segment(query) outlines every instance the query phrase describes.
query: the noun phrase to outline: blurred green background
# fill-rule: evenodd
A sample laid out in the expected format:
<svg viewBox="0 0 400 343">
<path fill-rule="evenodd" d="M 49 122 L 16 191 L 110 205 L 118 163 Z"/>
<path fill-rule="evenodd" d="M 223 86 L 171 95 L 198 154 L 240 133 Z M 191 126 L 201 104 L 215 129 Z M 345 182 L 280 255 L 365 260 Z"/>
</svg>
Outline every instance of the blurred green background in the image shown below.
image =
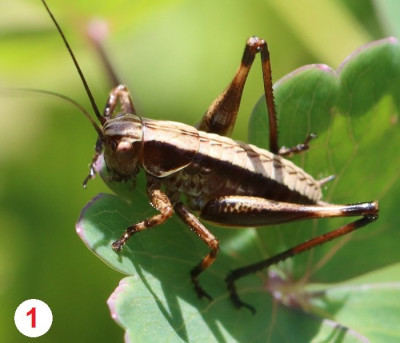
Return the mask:
<svg viewBox="0 0 400 343">
<path fill-rule="evenodd" d="M 4 342 L 22 342 L 28 339 L 19 334 L 13 323 L 14 312 L 19 303 L 30 298 L 37 298 L 46 302 L 53 310 L 54 322 L 50 332 L 36 341 L 41 342 L 122 342 L 122 330 L 111 320 L 105 301 L 117 285 L 121 275 L 111 270 L 91 254 L 76 235 L 74 226 L 82 207 L 96 194 L 107 189 L 100 180 L 92 181 L 87 190 L 82 190 L 82 181 L 86 174 L 96 136 L 88 121 L 70 104 L 45 95 L 5 92 L 4 88 L 23 87 L 51 90 L 71 97 L 89 108 L 81 83 L 60 38 L 39 0 L 2 0 L 0 15 L 0 228 L 0 331 Z M 296 68 L 308 63 L 325 63 L 336 69 L 345 57 L 363 44 L 387 36 L 400 34 L 393 18 L 400 18 L 400 7 L 395 1 L 321 0 L 276 1 L 260 0 L 133 1 L 75 0 L 68 1 L 50 0 L 49 4 L 69 40 L 101 108 L 106 100 L 110 86 L 96 54 L 85 37 L 86 24 L 93 18 L 101 18 L 109 23 L 111 33 L 105 45 L 121 79 L 130 88 L 138 112 L 148 117 L 181 121 L 190 124 L 196 123 L 209 104 L 226 86 L 238 66 L 246 38 L 255 34 L 267 40 L 271 53 L 274 81 Z M 261 72 L 257 62 L 249 78 L 234 136 L 245 141 L 249 114 L 262 92 Z"/>
</svg>

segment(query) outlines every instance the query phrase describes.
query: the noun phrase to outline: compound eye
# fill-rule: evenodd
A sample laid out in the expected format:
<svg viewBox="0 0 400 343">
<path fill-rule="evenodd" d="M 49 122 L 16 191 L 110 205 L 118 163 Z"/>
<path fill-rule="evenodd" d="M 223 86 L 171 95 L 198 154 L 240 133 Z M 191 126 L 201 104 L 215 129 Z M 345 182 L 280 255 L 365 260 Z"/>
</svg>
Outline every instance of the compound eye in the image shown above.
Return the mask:
<svg viewBox="0 0 400 343">
<path fill-rule="evenodd" d="M 130 142 L 122 141 L 120 142 L 119 142 L 116 148 L 116 152 L 121 155 L 128 155 L 132 153 L 134 149 L 133 146 Z"/>
</svg>

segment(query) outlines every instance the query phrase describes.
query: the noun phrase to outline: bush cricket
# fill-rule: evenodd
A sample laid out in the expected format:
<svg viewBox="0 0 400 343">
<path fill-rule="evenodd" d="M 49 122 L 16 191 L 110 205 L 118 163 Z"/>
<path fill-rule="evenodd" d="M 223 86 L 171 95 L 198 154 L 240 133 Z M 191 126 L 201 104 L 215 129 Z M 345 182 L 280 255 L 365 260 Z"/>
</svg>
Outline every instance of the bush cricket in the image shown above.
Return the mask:
<svg viewBox="0 0 400 343">
<path fill-rule="evenodd" d="M 290 257 L 347 234 L 365 226 L 378 218 L 378 205 L 377 201 L 340 205 L 323 202 L 321 188 L 331 177 L 317 180 L 286 158 L 309 149 L 309 142 L 315 135 L 309 135 L 304 142 L 291 148 L 279 148 L 277 122 L 273 92 L 269 49 L 264 40 L 254 36 L 247 40 L 240 64 L 230 84 L 213 102 L 195 127 L 177 122 L 149 119 L 137 115 L 127 88 L 119 83 L 111 91 L 102 115 L 99 110 L 79 65 L 59 25 L 44 0 L 42 0 L 58 31 L 75 65 L 100 125 L 90 120 L 98 135 L 95 151 L 84 185 L 96 174 L 95 163 L 102 152 L 114 180 L 122 182 L 136 177 L 139 172 L 145 173 L 147 182 L 147 192 L 149 200 L 159 213 L 128 227 L 119 239 L 111 245 L 117 254 L 135 233 L 162 224 L 175 213 L 211 250 L 190 272 L 190 277 L 197 295 L 201 298 L 212 299 L 199 283 L 199 276 L 216 260 L 219 249 L 219 240 L 201 223 L 200 218 L 225 227 L 257 227 L 306 219 L 357 216 L 361 218 L 262 261 L 233 270 L 225 278 L 231 299 L 236 308 L 245 307 L 254 312 L 254 308 L 240 299 L 235 284 L 237 280 L 247 275 L 267 268 Z M 261 61 L 265 98 L 268 111 L 269 127 L 269 151 L 228 138 L 234 127 L 246 79 L 257 53 L 261 56 Z M 103 51 L 101 57 L 116 84 L 117 80 Z M 181 195 L 185 195 L 186 201 L 181 201 Z"/>
</svg>

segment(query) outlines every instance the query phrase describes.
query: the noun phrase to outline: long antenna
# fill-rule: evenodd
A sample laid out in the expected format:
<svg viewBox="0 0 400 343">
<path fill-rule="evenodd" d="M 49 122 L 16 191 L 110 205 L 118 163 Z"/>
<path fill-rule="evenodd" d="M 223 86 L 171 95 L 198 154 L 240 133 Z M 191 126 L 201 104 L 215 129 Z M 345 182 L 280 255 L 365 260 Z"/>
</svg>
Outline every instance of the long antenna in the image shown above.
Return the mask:
<svg viewBox="0 0 400 343">
<path fill-rule="evenodd" d="M 97 118 L 101 124 L 104 124 L 105 120 L 105 118 L 101 115 L 99 110 L 96 104 L 92 93 L 91 92 L 87 82 L 79 65 L 66 38 L 58 23 L 49 8 L 45 0 L 41 0 L 51 18 L 63 40 L 64 43 L 72 59 L 77 71 L 84 86 L 86 92 L 90 101 L 92 107 L 94 111 Z"/>
<path fill-rule="evenodd" d="M 65 95 L 51 91 L 39 89 L 27 88 L 16 88 L 14 89 L 8 89 L 5 91 L 10 92 L 20 92 L 35 93 L 44 94 L 56 97 L 64 100 L 68 102 L 79 109 L 85 116 L 90 122 L 98 134 L 102 139 L 103 135 L 103 134 L 102 130 L 96 122 L 89 113 L 83 106 L 73 99 Z M 2 91 L 1 89 L 0 92 Z"/>
</svg>

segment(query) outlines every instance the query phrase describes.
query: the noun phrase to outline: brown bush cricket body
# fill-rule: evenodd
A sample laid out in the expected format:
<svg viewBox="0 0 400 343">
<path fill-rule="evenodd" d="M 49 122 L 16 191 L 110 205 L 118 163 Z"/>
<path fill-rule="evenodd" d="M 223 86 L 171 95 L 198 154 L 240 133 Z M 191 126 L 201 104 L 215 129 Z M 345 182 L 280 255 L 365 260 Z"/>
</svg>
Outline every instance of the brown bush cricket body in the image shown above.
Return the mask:
<svg viewBox="0 0 400 343">
<path fill-rule="evenodd" d="M 91 122 L 98 134 L 95 152 L 88 177 L 84 180 L 84 185 L 96 175 L 95 164 L 100 154 L 104 153 L 106 164 L 113 176 L 113 180 L 122 181 L 132 179 L 140 172 L 145 173 L 147 181 L 147 192 L 150 202 L 160 212 L 128 227 L 119 239 L 111 245 L 117 254 L 131 236 L 140 231 L 162 224 L 175 213 L 211 250 L 189 273 L 198 297 L 212 299 L 200 284 L 198 278 L 216 259 L 219 249 L 219 241 L 192 212 L 198 213 L 200 218 L 223 226 L 240 227 L 252 227 L 289 222 L 304 219 L 356 216 L 361 218 L 332 231 L 316 237 L 265 260 L 231 271 L 225 279 L 232 302 L 237 307 L 246 307 L 254 312 L 254 308 L 241 300 L 238 295 L 235 284 L 238 279 L 266 268 L 283 260 L 366 226 L 378 217 L 378 202 L 369 202 L 340 205 L 330 204 L 322 201 L 321 186 L 332 178 L 316 180 L 285 157 L 307 150 L 311 135 L 302 143 L 292 148 L 279 148 L 277 124 L 273 94 L 269 51 L 265 40 L 253 36 L 247 40 L 240 65 L 231 83 L 212 103 L 198 124 L 194 127 L 177 122 L 153 120 L 137 116 L 127 87 L 119 85 L 112 89 L 103 113 L 99 111 L 83 74 L 61 29 L 44 1 L 42 0 L 69 51 L 101 127 L 91 118 Z M 261 55 L 262 74 L 269 119 L 269 151 L 247 144 L 235 141 L 229 138 L 234 126 L 247 76 L 257 54 Z M 180 194 L 187 196 L 184 204 L 181 200 Z M 110 66 L 102 50 L 103 61 Z"/>
</svg>

